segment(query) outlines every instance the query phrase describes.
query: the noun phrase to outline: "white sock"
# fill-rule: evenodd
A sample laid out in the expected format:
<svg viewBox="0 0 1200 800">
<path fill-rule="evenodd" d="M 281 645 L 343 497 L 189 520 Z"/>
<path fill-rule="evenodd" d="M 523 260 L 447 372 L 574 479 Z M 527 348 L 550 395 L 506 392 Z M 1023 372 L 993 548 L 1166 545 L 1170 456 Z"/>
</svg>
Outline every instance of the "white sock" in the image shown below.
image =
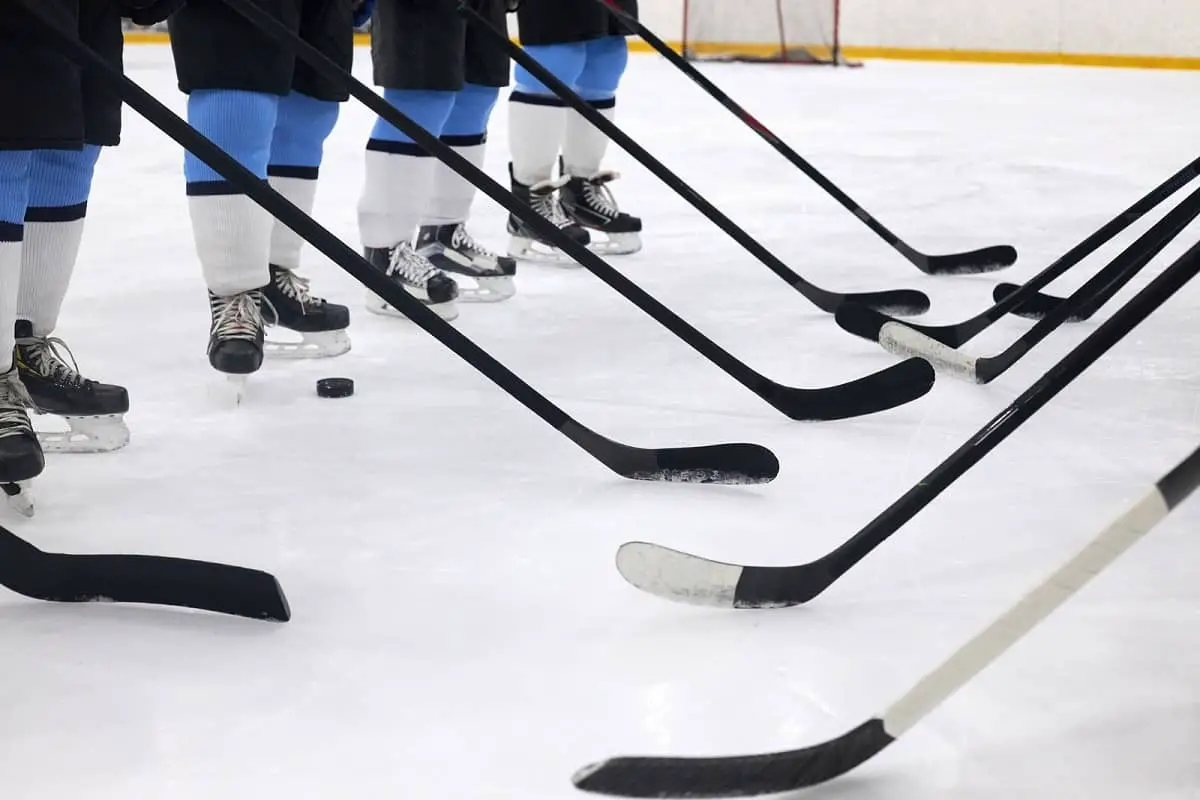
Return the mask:
<svg viewBox="0 0 1200 800">
<path fill-rule="evenodd" d="M 270 281 L 269 258 L 273 217 L 244 194 L 194 195 L 188 198 L 194 238 L 205 281 L 210 291 L 219 296 L 228 296 L 264 286 Z"/>
<path fill-rule="evenodd" d="M 513 169 L 513 177 L 522 184 L 530 185 L 552 178 L 565 130 L 567 109 L 563 106 L 533 104 L 515 100 L 509 102 L 509 138 Z"/>
<path fill-rule="evenodd" d="M 0 371 L 9 371 L 13 364 L 13 353 L 15 346 L 15 327 L 18 292 L 19 294 L 22 256 L 22 241 L 0 241 Z"/>
<path fill-rule="evenodd" d="M 279 221 L 274 219 L 271 233 L 269 263 L 286 269 L 297 270 L 300 260 L 300 254 L 305 242 L 301 236 Z M 275 176 L 269 176 L 268 181 L 271 187 L 306 214 L 311 216 L 315 203 L 317 181 L 313 179 Z"/>
<path fill-rule="evenodd" d="M 565 133 L 562 148 L 564 167 L 567 174 L 580 177 L 589 177 L 600 171 L 601 165 L 609 143 L 609 138 L 574 109 L 568 109 Z M 615 107 L 595 109 L 610 122 L 615 116 Z"/>
<path fill-rule="evenodd" d="M 358 217 L 361 241 L 364 246 L 375 248 L 391 248 L 402 242 L 411 242 L 428 202 L 434 179 L 434 171 L 437 161 L 433 157 L 396 154 L 375 150 L 367 150 L 364 189 L 358 205 Z"/>
<path fill-rule="evenodd" d="M 467 220 L 476 192 L 476 187 L 464 179 L 439 160 L 434 169 L 433 187 L 428 206 L 421 222 L 425 225 L 448 225 L 462 223 Z M 477 167 L 482 168 L 486 151 L 486 143 L 452 147 L 455 151 Z"/>
<path fill-rule="evenodd" d="M 16 316 L 32 323 L 34 334 L 41 336 L 47 336 L 55 329 L 62 304 L 66 295 L 78 254 L 86 220 L 82 217 L 74 220 L 54 222 L 25 222 Z"/>
</svg>

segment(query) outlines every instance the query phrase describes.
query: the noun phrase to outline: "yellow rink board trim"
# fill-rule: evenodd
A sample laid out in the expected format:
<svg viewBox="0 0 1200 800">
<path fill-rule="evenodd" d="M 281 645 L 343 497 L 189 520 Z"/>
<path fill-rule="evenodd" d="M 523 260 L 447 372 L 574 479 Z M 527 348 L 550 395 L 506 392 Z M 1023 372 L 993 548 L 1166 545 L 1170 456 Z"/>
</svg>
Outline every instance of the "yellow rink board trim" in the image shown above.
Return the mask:
<svg viewBox="0 0 1200 800">
<path fill-rule="evenodd" d="M 851 60 L 897 60 L 972 63 L 1082 66 L 1128 68 L 1188 70 L 1200 70 L 1200 57 L 1085 54 L 1021 51 L 999 51 L 874 47 L 864 47 L 848 45 L 843 48 L 843 56 Z M 777 52 L 777 46 L 760 44 L 719 44 L 705 43 L 698 51 L 708 54 L 744 53 L 750 55 L 767 56 Z M 167 33 L 127 31 L 124 40 L 130 44 L 164 44 L 168 42 Z M 644 42 L 634 39 L 630 43 L 632 52 L 653 52 Z M 357 34 L 355 44 L 364 45 L 370 43 L 368 34 Z M 679 42 L 670 42 L 671 47 L 679 49 Z M 813 47 L 814 52 L 827 48 Z"/>
</svg>

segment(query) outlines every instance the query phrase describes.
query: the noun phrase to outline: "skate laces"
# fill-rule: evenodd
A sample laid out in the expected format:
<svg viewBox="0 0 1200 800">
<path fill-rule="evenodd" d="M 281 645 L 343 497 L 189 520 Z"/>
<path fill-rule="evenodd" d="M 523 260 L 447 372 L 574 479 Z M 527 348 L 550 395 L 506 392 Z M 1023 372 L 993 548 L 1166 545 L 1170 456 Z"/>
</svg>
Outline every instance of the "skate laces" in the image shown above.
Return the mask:
<svg viewBox="0 0 1200 800">
<path fill-rule="evenodd" d="M 569 181 L 569 177 L 563 177 L 556 180 L 547 180 L 539 182 L 530 186 L 531 205 L 534 210 L 561 229 L 572 226 L 574 222 L 566 213 L 562 207 L 555 192 L 562 187 Z"/>
<path fill-rule="evenodd" d="M 213 296 L 211 303 L 214 315 L 213 332 L 218 338 L 256 340 L 264 323 L 260 304 L 263 300 L 260 293 L 255 291 L 247 291 L 228 297 Z"/>
<path fill-rule="evenodd" d="M 35 406 L 34 402 L 20 379 L 17 367 L 0 376 L 0 438 L 17 435 L 33 433 L 33 427 L 26 410 Z"/>
<path fill-rule="evenodd" d="M 606 184 L 620 177 L 618 173 L 610 171 L 604 171 L 583 180 L 585 200 L 591 207 L 609 217 L 616 217 L 621 213 L 614 196 Z"/>
<path fill-rule="evenodd" d="M 467 230 L 464 224 L 459 223 L 456 227 L 451 240 L 451 246 L 455 248 L 464 250 L 475 256 L 481 256 L 493 260 L 497 259 L 499 255 L 478 243 Z"/>
<path fill-rule="evenodd" d="M 388 274 L 394 276 L 399 276 L 405 283 L 424 288 L 431 279 L 440 273 L 425 256 L 419 254 L 408 243 L 401 243 L 391 250 L 389 259 Z"/>
<path fill-rule="evenodd" d="M 63 340 L 57 337 L 44 337 L 34 336 L 16 339 L 16 343 L 20 351 L 19 356 L 20 360 L 33 370 L 57 383 L 78 386 L 83 386 L 92 383 L 80 374 L 72 352 Z"/>
<path fill-rule="evenodd" d="M 301 305 L 302 311 L 307 312 L 309 306 L 321 304 L 325 302 L 322 298 L 318 298 L 312 295 L 309 288 L 311 281 L 298 275 L 290 269 L 282 268 L 273 268 L 273 276 L 275 285 L 284 295 L 296 301 Z"/>
</svg>

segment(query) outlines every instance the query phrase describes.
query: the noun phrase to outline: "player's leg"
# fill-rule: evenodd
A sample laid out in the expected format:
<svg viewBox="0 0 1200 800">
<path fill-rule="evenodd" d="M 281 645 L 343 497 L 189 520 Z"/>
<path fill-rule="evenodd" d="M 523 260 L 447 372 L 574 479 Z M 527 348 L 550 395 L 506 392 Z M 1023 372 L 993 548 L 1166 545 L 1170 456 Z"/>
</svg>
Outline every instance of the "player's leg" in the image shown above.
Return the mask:
<svg viewBox="0 0 1200 800">
<path fill-rule="evenodd" d="M 458 276 L 467 276 L 475 288 L 460 286 L 460 297 L 494 302 L 514 295 L 515 259 L 497 254 L 478 243 L 468 230 L 467 223 L 477 188 L 440 161 L 435 167 L 433 190 L 418 237 L 417 249 L 439 268 Z M 441 141 L 478 168 L 482 168 L 486 154 L 488 125 L 502 86 L 508 85 L 510 64 L 506 53 L 486 37 L 480 37 L 474 27 L 468 27 L 465 40 L 465 86 L 456 94 L 453 108 L 442 132 Z M 506 25 L 504 0 L 484 0 L 491 13 L 493 25 Z"/>
<path fill-rule="evenodd" d="M 294 69 L 293 56 L 220 2 L 189 3 L 169 20 L 172 49 L 180 88 L 188 94 L 187 121 L 260 179 L 265 181 L 280 97 L 290 92 Z M 184 176 L 195 245 L 208 291 L 211 319 L 208 353 L 210 364 L 221 373 L 243 375 L 257 371 L 262 363 L 264 342 L 261 289 L 269 282 L 270 243 L 273 217 L 197 157 L 188 152 L 184 162 Z M 297 31 L 299 27 L 299 0 L 255 0 Z"/>
<path fill-rule="evenodd" d="M 343 88 L 328 83 L 303 63 L 297 60 L 291 92 L 279 101 L 267 172 L 270 185 L 308 215 L 312 214 L 325 141 L 337 122 L 339 104 L 347 98 Z M 349 309 L 311 294 L 308 280 L 297 275 L 304 239 L 285 225 L 275 219 L 270 240 L 270 282 L 263 288 L 265 321 L 301 333 L 302 342 L 267 341 L 267 353 L 287 357 L 327 357 L 340 355 L 350 349 L 350 340 L 345 331 L 350 321 Z M 353 22 L 349 4 L 306 0 L 301 9 L 300 36 L 348 71 L 353 65 Z"/>
<path fill-rule="evenodd" d="M 562 174 L 569 178 L 559 194 L 566 213 L 585 228 L 603 233 L 607 241 L 593 245 L 595 249 L 612 254 L 629 254 L 641 249 L 640 233 L 642 226 L 641 220 L 621 211 L 608 185 L 620 175 L 600 169 L 609 142 L 608 137 L 575 110 L 568 110 L 562 149 Z M 615 112 L 617 89 L 628 62 L 628 47 L 624 36 L 611 35 L 586 42 L 586 63 L 576 83 L 576 90 L 598 113 L 611 120 Z"/>
<path fill-rule="evenodd" d="M 75 357 L 60 338 L 53 336 L 79 253 L 94 171 L 102 147 L 118 145 L 121 131 L 121 101 L 92 74 L 84 72 L 81 82 L 85 146 L 78 150 L 39 150 L 32 157 L 16 323 L 16 366 L 38 412 L 63 416 L 71 427 L 68 433 L 38 433 L 46 450 L 61 452 L 95 452 L 116 450 L 128 443 L 129 432 L 122 418 L 130 406 L 125 387 L 89 380 L 79 372 Z M 104 3 L 86 3 L 80 8 L 80 39 L 116 67 L 121 69 L 123 42 L 120 16 L 115 6 Z"/>
<path fill-rule="evenodd" d="M 459 293 L 456 282 L 418 253 L 412 242 L 431 198 L 437 161 L 405 134 L 382 119 L 377 119 L 366 146 L 364 186 L 358 207 L 359 228 L 366 258 L 392 281 L 446 319 L 454 319 L 458 313 L 454 302 Z M 410 7 L 402 0 L 378 0 L 372 19 L 372 51 L 375 83 L 384 89 L 384 99 L 433 135 L 440 136 L 452 112 L 457 93 L 463 86 L 463 33 L 465 25 L 450 2 L 428 7 Z M 399 316 L 399 312 L 371 292 L 365 302 L 371 312 Z"/>
</svg>

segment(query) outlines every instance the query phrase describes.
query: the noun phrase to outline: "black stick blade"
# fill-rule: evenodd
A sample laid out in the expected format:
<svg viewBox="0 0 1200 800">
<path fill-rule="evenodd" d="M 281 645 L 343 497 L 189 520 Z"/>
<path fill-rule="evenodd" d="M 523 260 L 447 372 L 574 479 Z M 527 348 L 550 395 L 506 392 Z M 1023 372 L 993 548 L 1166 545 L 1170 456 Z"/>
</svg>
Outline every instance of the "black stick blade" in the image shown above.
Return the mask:
<svg viewBox="0 0 1200 800">
<path fill-rule="evenodd" d="M 795 421 L 828 421 L 858 417 L 891 409 L 918 399 L 930 391 L 936 379 L 933 367 L 922 358 L 913 358 L 848 383 L 819 389 L 801 389 L 775 385 L 766 398 L 775 407 Z"/>
<path fill-rule="evenodd" d="M 596 794 L 638 798 L 731 798 L 783 793 L 821 784 L 840 776 L 866 762 L 893 742 L 881 719 L 872 719 L 837 738 L 812 747 L 768 754 L 707 758 L 617 757 L 580 769 L 571 780 L 578 789 Z"/>
<path fill-rule="evenodd" d="M 876 292 L 848 293 L 843 295 L 841 304 L 853 303 L 865 306 L 886 314 L 903 317 L 919 315 L 928 311 L 931 306 L 930 298 L 922 292 L 912 290 L 889 290 Z"/>
<path fill-rule="evenodd" d="M 870 308 L 854 303 L 847 303 L 840 306 L 835 313 L 835 322 L 845 331 L 861 338 L 874 342 L 879 342 L 882 327 L 893 319 Z"/>
<path fill-rule="evenodd" d="M 915 264 L 921 271 L 931 275 L 962 275 L 990 273 L 1004 269 L 1014 264 L 1018 256 L 1017 251 L 1010 245 L 988 247 L 968 252 L 933 256 L 926 256 Z"/>
<path fill-rule="evenodd" d="M 286 598 L 276 578 L 262 571 L 215 563 L 165 557 L 136 555 L 75 555 L 44 552 L 8 531 L 0 527 L 0 585 L 29 598 L 43 601 L 69 603 L 102 602 L 132 603 L 183 607 L 257 619 L 287 622 L 291 615 Z"/>
<path fill-rule="evenodd" d="M 1039 320 L 1055 312 L 1066 300 L 1045 293 L 1037 292 L 1024 300 L 1014 309 L 1009 312 L 1014 315 L 1033 320 Z M 994 288 L 993 297 L 995 302 L 1000 303 L 1023 287 L 1010 283 L 1001 283 Z M 1072 315 L 1065 321 L 1072 322 L 1082 321 L 1083 317 Z"/>
</svg>

